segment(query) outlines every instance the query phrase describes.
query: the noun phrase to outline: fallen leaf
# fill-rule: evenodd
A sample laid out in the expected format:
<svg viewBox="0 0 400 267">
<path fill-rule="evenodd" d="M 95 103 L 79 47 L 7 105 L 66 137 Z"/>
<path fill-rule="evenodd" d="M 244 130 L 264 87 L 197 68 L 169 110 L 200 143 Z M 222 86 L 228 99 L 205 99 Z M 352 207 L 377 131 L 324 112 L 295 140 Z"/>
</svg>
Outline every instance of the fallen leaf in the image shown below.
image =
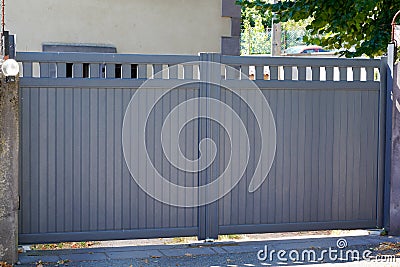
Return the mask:
<svg viewBox="0 0 400 267">
<path fill-rule="evenodd" d="M 400 242 L 395 243 L 389 242 L 384 242 L 382 243 L 381 243 L 377 249 L 378 250 L 382 251 L 389 250 L 395 250 L 400 249 Z"/>
<path fill-rule="evenodd" d="M 63 265 L 70 262 L 70 260 L 66 259 L 61 260 L 57 261 L 57 264 Z"/>
</svg>

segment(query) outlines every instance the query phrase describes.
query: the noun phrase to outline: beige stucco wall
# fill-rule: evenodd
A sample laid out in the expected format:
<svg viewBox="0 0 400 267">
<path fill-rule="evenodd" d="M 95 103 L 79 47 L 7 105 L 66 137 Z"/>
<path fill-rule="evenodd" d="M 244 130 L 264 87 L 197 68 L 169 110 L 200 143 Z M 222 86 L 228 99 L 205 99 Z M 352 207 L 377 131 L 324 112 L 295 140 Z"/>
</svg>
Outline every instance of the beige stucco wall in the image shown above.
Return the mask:
<svg viewBox="0 0 400 267">
<path fill-rule="evenodd" d="M 6 2 L 6 29 L 17 36 L 17 51 L 41 51 L 42 42 L 82 43 L 102 43 L 115 45 L 119 53 L 196 54 L 200 52 L 221 52 L 221 36 L 231 36 L 231 19 L 221 17 L 221 0 L 84 0 L 12 0 Z"/>
</svg>

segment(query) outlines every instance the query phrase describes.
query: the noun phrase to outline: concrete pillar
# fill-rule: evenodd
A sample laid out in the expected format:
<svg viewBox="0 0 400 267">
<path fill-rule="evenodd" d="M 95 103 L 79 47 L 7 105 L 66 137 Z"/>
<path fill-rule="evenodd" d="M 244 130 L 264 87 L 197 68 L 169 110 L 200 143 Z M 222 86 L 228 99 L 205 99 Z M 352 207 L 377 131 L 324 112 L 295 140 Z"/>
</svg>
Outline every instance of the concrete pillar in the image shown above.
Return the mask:
<svg viewBox="0 0 400 267">
<path fill-rule="evenodd" d="M 392 165 L 391 171 L 390 190 L 390 211 L 389 234 L 394 235 L 400 236 L 400 71 L 398 63 L 397 65 L 394 65 L 393 72 L 393 101 L 392 134 L 392 153 L 391 157 Z"/>
<path fill-rule="evenodd" d="M 274 22 L 272 26 L 272 30 L 271 37 L 272 42 L 271 55 L 274 56 L 280 56 L 281 54 L 281 25 L 280 23 L 276 23 Z"/>
<path fill-rule="evenodd" d="M 271 45 L 271 55 L 274 56 L 280 56 L 281 54 L 281 23 L 276 23 L 275 20 L 275 15 L 272 21 L 272 25 L 271 40 L 272 40 Z M 278 1 L 278 0 L 274 0 L 274 4 L 279 2 Z"/>
<path fill-rule="evenodd" d="M 14 81 L 5 82 L 7 81 L 0 73 L 0 164 L 0 261 L 4 261 L 8 263 L 13 264 L 18 261 L 18 253 L 17 249 L 18 243 L 18 211 L 19 201 L 18 192 L 19 156 L 19 91 L 18 78 Z"/>
</svg>

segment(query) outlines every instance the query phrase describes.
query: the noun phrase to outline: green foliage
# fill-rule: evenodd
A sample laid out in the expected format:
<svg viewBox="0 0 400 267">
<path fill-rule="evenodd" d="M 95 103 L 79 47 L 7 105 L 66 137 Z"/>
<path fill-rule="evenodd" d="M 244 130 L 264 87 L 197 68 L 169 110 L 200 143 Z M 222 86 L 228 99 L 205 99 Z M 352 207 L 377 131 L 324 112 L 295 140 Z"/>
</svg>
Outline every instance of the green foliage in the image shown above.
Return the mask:
<svg viewBox="0 0 400 267">
<path fill-rule="evenodd" d="M 267 54 L 271 53 L 271 38 L 272 16 L 272 11 L 265 11 L 255 8 L 243 7 L 241 15 L 241 55 L 258 54 Z M 302 43 L 302 39 L 306 31 L 307 21 L 293 22 L 295 21 L 289 21 L 282 25 L 282 50 L 286 49 L 289 46 L 297 45 Z"/>
<path fill-rule="evenodd" d="M 242 7 L 241 18 L 241 54 L 263 54 L 268 52 L 267 42 L 269 38 L 267 34 L 267 29 L 271 27 L 272 21 L 272 13 L 269 11 L 260 14 L 261 11 L 255 8 Z"/>
<path fill-rule="evenodd" d="M 252 28 L 250 27 L 242 30 L 241 37 L 241 55 L 262 54 L 271 54 L 271 37 L 272 29 L 265 30 L 262 28 L 256 26 Z M 307 32 L 300 27 L 294 27 L 293 25 L 287 26 L 284 24 L 282 25 L 281 46 L 281 50 L 283 51 L 290 47 L 303 44 L 303 37 Z"/>
<path fill-rule="evenodd" d="M 255 19 L 253 27 L 249 24 L 244 24 L 246 25 L 242 28 L 241 37 L 241 55 L 252 54 L 265 54 L 270 53 L 270 40 L 270 36 L 267 28 L 266 30 L 259 19 Z"/>
<path fill-rule="evenodd" d="M 241 18 L 241 26 L 242 30 L 246 29 L 247 28 L 252 28 L 256 27 L 257 24 L 263 27 L 264 29 L 271 28 L 272 20 L 272 12 L 270 11 L 264 11 L 253 7 L 243 6 L 242 5 Z"/>
<path fill-rule="evenodd" d="M 298 21 L 310 19 L 307 29 L 311 33 L 305 37 L 304 42 L 323 46 L 329 49 L 337 49 L 341 51 L 341 54 L 347 57 L 354 57 L 365 55 L 372 57 L 382 55 L 386 52 L 387 45 L 390 41 L 391 31 L 391 21 L 394 15 L 400 8 L 400 0 L 394 0 L 299 0 L 293 1 L 287 0 L 281 1 L 276 4 L 271 4 L 263 0 L 237 0 L 237 4 L 239 4 L 246 9 L 257 10 L 259 14 L 269 14 L 269 12 L 276 12 L 277 20 L 284 22 L 291 20 Z"/>
</svg>

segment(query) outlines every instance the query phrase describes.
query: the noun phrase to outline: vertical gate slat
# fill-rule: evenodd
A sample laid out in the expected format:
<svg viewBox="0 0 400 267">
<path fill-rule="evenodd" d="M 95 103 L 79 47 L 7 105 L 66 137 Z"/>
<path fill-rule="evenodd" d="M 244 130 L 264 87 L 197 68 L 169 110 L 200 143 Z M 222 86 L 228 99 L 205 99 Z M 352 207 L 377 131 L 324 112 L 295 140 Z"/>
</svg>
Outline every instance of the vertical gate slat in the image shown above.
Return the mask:
<svg viewBox="0 0 400 267">
<path fill-rule="evenodd" d="M 374 68 L 372 67 L 367 67 L 366 69 L 367 81 L 373 81 L 375 80 L 374 75 Z"/>
<path fill-rule="evenodd" d="M 57 63 L 57 78 L 65 78 L 66 76 L 66 63 Z"/>
<path fill-rule="evenodd" d="M 264 66 L 256 66 L 255 69 L 255 79 L 258 80 L 264 80 Z"/>
<path fill-rule="evenodd" d="M 23 62 L 23 77 L 32 77 L 32 62 Z"/>
<path fill-rule="evenodd" d="M 45 63 L 41 62 L 39 63 L 40 69 L 40 77 L 43 78 L 48 78 L 50 76 L 49 73 L 49 63 Z"/>
<path fill-rule="evenodd" d="M 31 153 L 21 153 L 21 185 L 20 183 L 21 191 L 21 208 L 20 227 L 19 232 L 29 233 L 31 231 L 30 227 L 31 227 L 30 221 L 31 215 L 31 208 L 30 191 L 32 179 L 23 179 L 30 176 Z M 27 103 L 31 103 L 31 92 L 30 88 L 22 88 L 21 91 L 21 99 L 22 97 L 21 106 L 21 151 L 23 151 L 28 148 L 29 148 L 31 144 L 30 139 L 31 141 L 31 114 L 30 107 L 32 106 Z M 23 77 L 31 77 L 29 76 L 25 76 L 25 73 Z"/>
<path fill-rule="evenodd" d="M 81 63 L 77 63 L 73 64 L 73 78 L 83 78 L 83 64 Z"/>
<path fill-rule="evenodd" d="M 48 168 L 43 167 L 43 163 L 47 161 L 48 154 L 47 153 L 49 148 L 48 147 L 47 131 L 48 127 L 47 96 L 47 91 L 43 91 L 39 93 L 39 107 L 38 105 L 40 119 L 38 127 L 39 141 L 41 144 L 38 148 L 38 158 L 39 166 L 38 171 L 39 195 L 39 200 L 40 206 L 44 205 L 48 206 L 47 198 L 48 186 L 48 180 L 47 182 L 48 172 L 47 174 Z M 49 217 L 46 209 L 39 208 L 39 228 L 40 232 L 48 232 L 48 221 Z"/>
<path fill-rule="evenodd" d="M 161 64 L 154 64 L 153 67 L 153 71 L 154 79 L 162 79 L 162 75 L 163 65 Z"/>
<path fill-rule="evenodd" d="M 292 80 L 292 66 L 284 66 L 284 80 L 288 80 L 288 81 Z"/>
<path fill-rule="evenodd" d="M 100 68 L 100 64 L 96 63 L 91 63 L 89 67 L 90 71 L 90 78 L 100 78 L 100 74 L 101 72 Z"/>
<path fill-rule="evenodd" d="M 298 69 L 298 80 L 301 81 L 305 81 L 306 79 L 306 66 L 299 66 L 297 67 Z"/>
<path fill-rule="evenodd" d="M 236 80 L 240 77 L 238 77 L 239 71 L 237 69 L 240 67 L 236 66 L 227 66 L 229 65 L 225 66 L 225 75 L 226 75 L 225 79 L 228 80 Z"/>
<path fill-rule="evenodd" d="M 29 110 L 29 117 L 30 123 L 29 127 L 30 137 L 28 149 L 27 153 L 29 154 L 30 167 L 29 174 L 30 174 L 26 179 L 29 177 L 30 181 L 30 188 L 24 188 L 29 192 L 30 196 L 30 210 L 31 218 L 28 219 L 30 224 L 29 229 L 32 232 L 40 232 L 39 227 L 39 220 L 38 216 L 39 212 L 39 196 L 38 192 L 40 192 L 39 181 L 39 167 L 42 162 L 39 162 L 39 131 L 38 127 L 39 123 L 39 107 L 40 105 L 38 89 L 29 88 L 30 90 L 30 101 L 27 107 Z"/>
<path fill-rule="evenodd" d="M 249 75 L 249 66 L 247 65 L 242 65 L 241 68 L 241 79 L 248 79 Z"/>
<path fill-rule="evenodd" d="M 340 81 L 347 81 L 347 67 L 339 67 L 340 76 L 338 77 L 340 77 Z"/>
<path fill-rule="evenodd" d="M 82 170 L 87 166 L 82 165 L 82 156 L 81 150 L 82 140 L 82 128 L 84 127 L 82 123 L 82 89 L 80 88 L 76 90 L 72 90 L 72 101 L 71 106 L 72 112 L 71 113 L 72 122 L 70 125 L 72 132 L 71 137 L 72 135 L 73 140 L 70 145 L 72 159 L 71 160 L 72 164 L 71 171 L 73 179 L 73 184 L 72 188 L 73 196 L 73 206 L 72 206 L 74 215 L 73 218 L 73 231 L 82 231 L 83 214 L 81 213 L 76 214 L 76 211 L 81 209 L 83 201 L 85 201 L 85 197 L 82 191 L 83 180 L 81 174 Z M 88 78 L 88 74 L 86 71 L 86 78 Z M 79 146 L 81 149 L 77 149 Z"/>
<path fill-rule="evenodd" d="M 115 201 L 114 211 L 115 217 L 115 229 L 124 229 L 124 215 L 122 211 L 124 211 L 124 192 L 125 181 L 123 171 L 123 157 L 120 156 L 122 151 L 119 145 L 116 144 L 122 144 L 122 135 L 120 130 L 115 131 L 114 150 L 115 161 L 114 164 L 115 186 L 115 192 L 119 192 L 120 196 Z M 123 109 L 125 106 L 123 103 L 123 92 L 127 90 L 129 94 L 129 90 L 119 89 L 115 89 L 114 99 L 115 111 L 113 120 L 114 122 L 114 126 L 117 126 L 123 116 Z M 128 65 L 130 70 L 130 63 L 129 65 Z"/>
<path fill-rule="evenodd" d="M 178 69 L 178 65 L 172 64 L 173 65 L 169 65 L 169 79 L 178 79 L 179 75 Z"/>
<path fill-rule="evenodd" d="M 121 191 L 122 201 L 122 229 L 127 229 L 131 228 L 131 220 L 132 216 L 131 211 L 131 205 L 136 202 L 138 202 L 134 200 L 134 191 L 130 190 L 133 186 L 132 181 L 128 179 L 123 179 L 129 175 L 129 170 L 125 167 L 125 163 L 122 158 L 121 163 L 118 167 L 121 171 L 122 187 Z M 125 108 L 128 104 L 131 98 L 131 90 L 121 90 L 121 96 L 119 102 L 120 106 L 119 111 L 121 115 L 125 113 Z M 118 136 L 122 138 L 121 134 Z"/>
<path fill-rule="evenodd" d="M 52 129 L 57 137 L 56 142 L 56 156 L 57 160 L 56 165 L 56 174 L 57 180 L 56 185 L 55 192 L 58 197 L 65 198 L 65 167 L 64 163 L 65 159 L 65 131 L 64 127 L 65 113 L 64 114 L 65 107 L 64 103 L 65 95 L 65 90 L 61 88 L 57 88 L 55 101 L 56 101 L 55 109 L 56 117 L 56 124 L 55 129 Z M 57 201 L 56 206 L 56 231 L 64 231 L 66 217 L 65 219 L 64 201 Z"/>
<path fill-rule="evenodd" d="M 118 192 L 117 183 L 118 179 L 115 174 L 115 164 L 116 156 L 114 153 L 114 149 L 116 137 L 115 135 L 118 135 L 115 130 L 117 127 L 115 123 L 114 114 L 116 110 L 115 105 L 115 94 L 117 90 L 107 90 L 105 96 L 106 100 L 105 101 L 106 108 L 105 121 L 106 119 L 105 128 L 105 132 L 106 140 L 105 138 L 106 154 L 106 173 L 106 181 L 105 183 L 106 187 L 105 194 L 106 198 L 105 213 L 105 225 L 106 229 L 111 229 L 116 228 L 116 224 L 120 223 L 116 219 L 116 211 L 114 206 L 116 201 L 115 192 Z"/>
<path fill-rule="evenodd" d="M 311 67 L 312 71 L 312 80 L 315 81 L 320 81 L 320 67 L 318 66 L 313 66 Z"/>
<path fill-rule="evenodd" d="M 64 207 L 65 220 L 64 223 L 64 230 L 68 232 L 74 231 L 74 202 L 77 200 L 74 198 L 73 183 L 74 179 L 73 174 L 73 144 L 75 140 L 73 138 L 73 115 L 75 111 L 73 108 L 73 94 L 74 90 L 64 88 L 64 95 L 63 99 L 64 103 L 63 118 L 63 132 L 64 136 L 63 140 L 64 144 L 64 151 L 63 149 L 64 157 L 64 196 L 65 196 L 64 201 L 69 204 Z M 74 64 L 74 78 L 77 71 L 76 72 L 76 67 L 78 70 L 78 75 L 80 76 L 79 68 L 83 64 Z"/>
<path fill-rule="evenodd" d="M 316 92 L 311 92 L 312 99 L 311 101 L 312 111 L 311 115 L 312 125 L 311 140 L 312 138 L 310 151 L 311 153 L 311 158 L 310 158 L 312 166 L 311 175 L 311 192 L 319 192 L 315 194 L 311 194 L 311 210 L 310 221 L 323 221 L 319 217 L 320 214 L 318 213 L 319 197 L 320 191 L 326 191 L 319 188 L 324 182 L 323 180 L 324 176 L 320 177 L 318 172 L 325 168 L 319 164 L 324 158 L 323 151 L 320 155 L 319 150 L 322 146 L 321 141 L 321 124 L 322 120 L 320 119 L 322 114 L 320 110 L 321 98 L 321 89 Z M 312 77 L 320 81 L 320 76 L 316 77 Z M 316 66 L 318 74 L 319 74 L 320 68 Z M 319 183 L 315 183 L 316 179 Z"/>
<path fill-rule="evenodd" d="M 298 99 L 301 92 L 297 91 L 292 91 L 289 99 L 290 103 L 286 106 L 290 106 L 291 114 L 291 121 L 290 140 L 290 144 L 296 144 L 299 137 L 297 132 L 292 129 L 299 129 L 299 103 Z M 290 222 L 296 222 L 297 218 L 297 207 L 296 207 L 298 200 L 297 199 L 298 192 L 298 188 L 290 186 L 290 191 L 289 206 L 290 204 L 289 213 L 289 218 Z M 299 157 L 299 146 L 291 146 L 291 152 L 289 156 L 289 161 L 294 163 L 290 167 L 289 172 L 290 170 L 290 175 L 294 175 L 298 173 L 298 163 L 295 159 Z"/>
<path fill-rule="evenodd" d="M 359 121 L 354 117 L 358 115 L 354 112 L 355 102 L 355 97 L 353 93 L 348 97 L 346 97 L 347 107 L 346 118 L 347 116 L 347 143 L 353 146 L 357 143 L 358 139 L 354 137 L 357 130 L 354 126 L 355 126 L 353 122 Z M 358 163 L 354 161 L 354 152 L 347 160 L 347 173 L 354 173 L 354 166 Z M 352 207 L 353 207 L 353 195 L 359 193 L 352 190 L 346 190 L 346 203 Z M 356 179 L 347 179 L 346 184 L 346 188 L 353 188 Z M 346 209 L 346 218 L 350 219 L 354 210 L 352 209 Z M 350 146 L 347 146 L 347 155 L 350 151 Z"/>
<path fill-rule="evenodd" d="M 183 66 L 184 70 L 184 79 L 191 80 L 193 79 L 193 72 L 194 70 L 193 65 L 184 64 Z"/>
<path fill-rule="evenodd" d="M 270 80 L 278 80 L 278 66 L 270 66 Z"/>
<path fill-rule="evenodd" d="M 353 67 L 353 81 L 360 81 L 361 79 L 361 68 L 359 67 Z"/>
<path fill-rule="evenodd" d="M 122 78 L 125 79 L 131 79 L 131 64 L 122 64 Z"/>
<path fill-rule="evenodd" d="M 146 79 L 148 75 L 147 74 L 147 64 L 139 64 L 138 67 L 138 78 L 140 79 L 144 79 L 142 78 Z"/>
<path fill-rule="evenodd" d="M 51 214 L 57 214 L 57 197 L 55 194 L 51 194 L 56 186 L 56 179 L 51 179 L 48 177 L 56 177 L 56 166 L 57 162 L 56 153 L 57 148 L 56 145 L 56 141 L 57 137 L 54 133 L 56 126 L 56 114 L 55 110 L 57 110 L 56 105 L 56 88 L 49 88 L 47 94 L 46 106 L 47 120 L 46 134 L 47 136 L 47 159 L 46 157 L 48 173 L 47 177 L 48 189 L 47 194 L 49 194 L 48 199 L 48 208 L 47 206 L 49 216 L 48 217 L 48 228 L 47 226 L 49 232 L 55 232 L 57 227 L 56 223 L 57 219 L 56 216 L 51 216 Z"/>
<path fill-rule="evenodd" d="M 334 67 L 330 66 L 326 66 L 328 67 L 325 67 L 326 73 L 326 81 L 333 81 L 334 79 Z"/>
<path fill-rule="evenodd" d="M 97 157 L 96 157 L 98 166 L 97 171 L 98 171 L 97 180 L 98 185 L 97 198 L 97 206 L 98 204 L 97 215 L 98 220 L 97 225 L 97 230 L 101 231 L 106 229 L 106 197 L 105 197 L 107 190 L 107 155 L 108 149 L 106 141 L 107 139 L 107 129 L 106 125 L 107 121 L 106 117 L 107 115 L 107 99 L 106 90 L 100 89 L 98 92 L 98 98 L 96 99 L 97 113 L 97 128 L 94 134 L 97 134 L 98 145 L 97 152 Z"/>
<path fill-rule="evenodd" d="M 108 63 L 106 65 L 106 78 L 109 79 L 114 79 L 115 77 L 116 64 Z"/>
</svg>

